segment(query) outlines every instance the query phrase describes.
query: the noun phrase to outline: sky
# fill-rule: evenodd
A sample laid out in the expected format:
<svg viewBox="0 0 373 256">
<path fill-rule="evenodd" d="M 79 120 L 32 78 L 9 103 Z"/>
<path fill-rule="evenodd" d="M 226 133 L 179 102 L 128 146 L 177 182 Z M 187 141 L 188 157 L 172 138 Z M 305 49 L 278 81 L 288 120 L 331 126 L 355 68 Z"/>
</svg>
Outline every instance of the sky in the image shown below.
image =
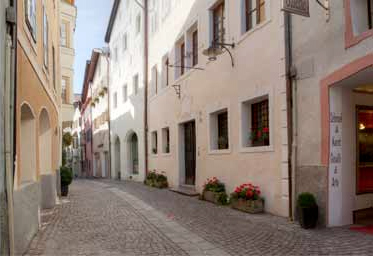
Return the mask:
<svg viewBox="0 0 373 256">
<path fill-rule="evenodd" d="M 77 12 L 77 21 L 75 35 L 75 49 L 76 53 L 75 66 L 74 91 L 76 93 L 81 93 L 86 61 L 90 59 L 92 49 L 104 47 L 105 45 L 104 39 L 108 23 L 113 2 L 113 0 L 76 0 Z"/>
</svg>

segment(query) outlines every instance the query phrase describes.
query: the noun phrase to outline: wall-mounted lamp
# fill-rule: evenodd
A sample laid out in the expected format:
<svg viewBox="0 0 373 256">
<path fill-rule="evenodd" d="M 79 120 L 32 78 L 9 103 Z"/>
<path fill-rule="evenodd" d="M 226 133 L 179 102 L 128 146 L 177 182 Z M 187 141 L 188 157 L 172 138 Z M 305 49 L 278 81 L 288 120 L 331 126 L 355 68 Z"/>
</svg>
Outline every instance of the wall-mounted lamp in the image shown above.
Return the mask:
<svg viewBox="0 0 373 256">
<path fill-rule="evenodd" d="M 203 51 L 203 55 L 207 56 L 210 62 L 211 61 L 215 61 L 217 60 L 217 56 L 221 55 L 223 52 L 222 48 L 223 49 L 225 49 L 229 54 L 231 58 L 232 63 L 232 67 L 234 67 L 234 61 L 233 56 L 228 47 L 230 47 L 233 49 L 235 48 L 235 44 L 234 43 L 230 44 L 223 43 L 213 42 L 211 46 Z"/>
</svg>

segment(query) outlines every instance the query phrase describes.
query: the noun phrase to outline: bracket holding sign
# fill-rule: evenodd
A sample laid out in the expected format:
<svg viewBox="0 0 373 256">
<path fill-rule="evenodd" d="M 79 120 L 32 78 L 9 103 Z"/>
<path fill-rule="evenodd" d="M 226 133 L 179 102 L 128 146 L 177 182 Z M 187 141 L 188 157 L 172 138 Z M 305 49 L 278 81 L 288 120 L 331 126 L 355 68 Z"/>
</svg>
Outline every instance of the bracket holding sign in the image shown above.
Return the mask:
<svg viewBox="0 0 373 256">
<path fill-rule="evenodd" d="M 282 10 L 287 12 L 306 17 L 310 17 L 310 9 L 309 4 L 310 6 L 309 0 L 282 0 Z M 329 0 L 315 0 L 319 6 L 321 6 L 326 12 L 326 21 L 329 21 L 330 17 L 330 9 Z M 324 3 L 320 2 L 323 1 Z"/>
</svg>

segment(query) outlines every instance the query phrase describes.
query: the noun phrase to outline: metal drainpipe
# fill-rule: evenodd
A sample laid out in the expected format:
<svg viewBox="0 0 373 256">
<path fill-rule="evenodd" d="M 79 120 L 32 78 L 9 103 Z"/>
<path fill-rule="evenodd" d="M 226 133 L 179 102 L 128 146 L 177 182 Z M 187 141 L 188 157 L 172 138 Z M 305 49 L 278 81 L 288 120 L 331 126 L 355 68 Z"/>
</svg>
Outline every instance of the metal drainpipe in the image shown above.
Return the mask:
<svg viewBox="0 0 373 256">
<path fill-rule="evenodd" d="M 148 171 L 148 45 L 148 0 L 144 0 L 144 145 L 145 167 L 144 165 L 145 171 L 145 175 L 147 175 Z"/>
<path fill-rule="evenodd" d="M 105 55 L 107 63 L 107 94 L 108 100 L 107 98 L 108 104 L 108 121 L 109 139 L 109 157 L 108 170 L 110 170 L 110 175 L 109 179 L 111 179 L 112 174 L 111 163 L 111 156 L 112 152 L 111 145 L 111 124 L 110 105 L 110 97 L 111 99 L 110 90 L 110 61 L 109 56 L 110 58 L 110 53 L 109 51 L 105 53 Z"/>
<path fill-rule="evenodd" d="M 9 134 L 5 136 L 8 142 L 6 146 L 6 166 L 7 190 L 8 210 L 9 242 L 9 254 L 14 256 L 14 221 L 13 198 L 13 190 L 15 170 L 16 154 L 16 110 L 17 102 L 16 98 L 17 92 L 16 88 L 17 84 L 17 48 L 17 36 L 18 32 L 17 23 L 18 9 L 18 5 L 16 0 L 10 0 L 10 6 L 14 8 L 15 16 L 15 23 L 10 27 L 9 33 L 11 36 L 12 45 L 11 50 L 11 57 L 10 82 L 8 98 L 9 102 L 8 116 L 5 122 L 8 122 L 8 126 L 5 130 L 9 132 Z"/>
<path fill-rule="evenodd" d="M 287 156 L 288 164 L 288 179 L 289 201 L 289 218 L 292 222 L 294 218 L 293 213 L 293 169 L 295 164 L 293 161 L 293 112 L 294 108 L 293 103 L 293 95 L 292 82 L 293 78 L 292 71 L 292 42 L 291 19 L 291 14 L 284 12 L 285 28 L 285 45 L 286 67 L 286 87 L 287 109 L 287 116 L 288 124 L 287 122 L 288 132 L 287 131 L 288 139 L 288 158 Z"/>
</svg>

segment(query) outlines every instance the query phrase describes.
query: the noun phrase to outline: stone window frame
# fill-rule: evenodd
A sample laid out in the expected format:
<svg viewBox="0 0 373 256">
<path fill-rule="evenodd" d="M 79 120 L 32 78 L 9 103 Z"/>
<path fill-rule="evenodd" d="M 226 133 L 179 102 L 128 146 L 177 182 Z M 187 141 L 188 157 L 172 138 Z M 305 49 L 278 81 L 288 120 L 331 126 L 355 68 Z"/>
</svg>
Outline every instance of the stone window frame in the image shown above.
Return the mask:
<svg viewBox="0 0 373 256">
<path fill-rule="evenodd" d="M 345 12 L 345 49 L 351 48 L 352 47 L 373 36 L 373 29 L 368 30 L 364 32 L 359 35 L 354 35 L 351 8 L 351 0 L 344 0 Z"/>
<path fill-rule="evenodd" d="M 232 135 L 231 122 L 232 116 L 231 118 L 232 113 L 230 105 L 228 102 L 224 102 L 226 103 L 220 103 L 213 106 L 209 106 L 206 111 L 207 113 L 207 126 L 208 150 L 208 154 L 212 155 L 221 154 L 231 154 L 233 145 L 232 140 L 233 136 Z M 218 147 L 216 137 L 218 132 L 217 125 L 217 115 L 223 112 L 227 112 L 228 116 L 227 120 L 228 122 L 227 126 L 228 132 L 228 148 L 226 149 L 218 149 Z M 212 145 L 214 144 L 215 146 Z"/>
<path fill-rule="evenodd" d="M 274 140 L 275 136 L 274 135 L 275 131 L 274 116 L 274 111 L 273 92 L 269 90 L 267 91 L 263 91 L 252 96 L 248 97 L 244 97 L 239 100 L 239 143 L 239 151 L 242 153 L 247 153 L 268 152 L 274 152 Z M 247 138 L 246 134 L 244 137 L 244 130 L 246 131 L 249 126 L 251 126 L 251 118 L 245 125 L 244 114 L 246 117 L 248 111 L 252 109 L 247 110 L 247 104 L 250 104 L 250 106 L 254 103 L 260 102 L 265 99 L 268 99 L 269 115 L 269 146 L 251 146 L 247 145 Z"/>
</svg>

